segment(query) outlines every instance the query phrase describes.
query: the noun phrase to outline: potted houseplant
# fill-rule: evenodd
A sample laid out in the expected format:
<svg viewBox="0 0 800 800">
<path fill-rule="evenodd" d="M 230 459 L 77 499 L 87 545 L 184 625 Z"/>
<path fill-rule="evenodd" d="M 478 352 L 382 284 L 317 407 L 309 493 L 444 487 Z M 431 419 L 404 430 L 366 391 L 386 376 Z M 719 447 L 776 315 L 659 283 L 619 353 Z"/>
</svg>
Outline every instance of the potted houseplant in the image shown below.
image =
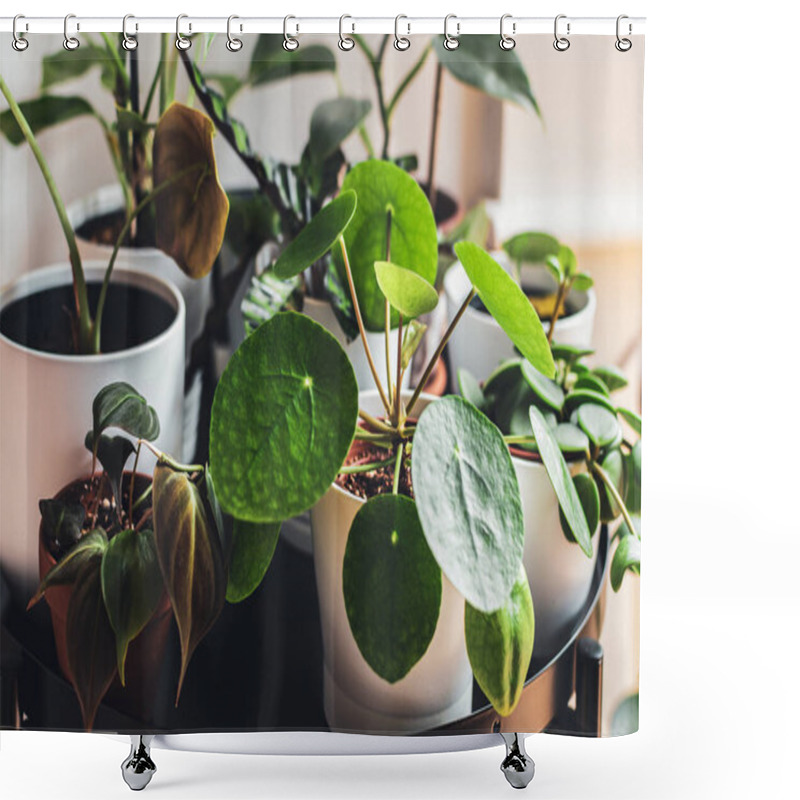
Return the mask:
<svg viewBox="0 0 800 800">
<path fill-rule="evenodd" d="M 499 714 L 509 714 L 519 700 L 533 648 L 533 609 L 522 565 L 524 534 L 519 487 L 502 433 L 475 406 L 459 397 L 421 400 L 421 388 L 405 393 L 398 387 L 422 332 L 415 318 L 435 308 L 439 296 L 428 278 L 390 261 L 375 259 L 373 307 L 383 306 L 387 344 L 400 352 L 396 374 L 381 375 L 367 351 L 375 390 L 359 396 L 353 369 L 342 347 L 330 333 L 304 315 L 282 311 L 263 323 L 240 346 L 220 379 L 212 410 L 210 459 L 222 508 L 253 524 L 276 525 L 312 506 L 314 519 L 314 553 L 325 647 L 326 703 L 332 728 L 412 731 L 443 722 L 469 708 L 467 663 Z M 544 330 L 529 301 L 502 268 L 474 243 L 455 246 L 474 283 L 470 298 L 478 293 L 524 355 L 547 375 L 554 375 L 554 365 Z M 341 262 L 359 328 L 365 328 L 347 238 L 362 196 L 348 189 L 321 210 L 285 252 L 281 270 L 288 275 L 302 271 L 318 253 L 333 247 Z M 431 357 L 425 372 L 429 375 L 457 323 L 456 319 Z M 385 237 L 385 220 L 380 218 L 376 229 L 359 229 L 362 236 Z M 342 670 L 356 667 L 369 680 L 352 682 Z M 392 165 L 374 161 L 374 167 L 391 180 Z M 436 237 L 424 227 L 407 232 L 410 236 Z M 354 658 L 336 661 L 343 646 Z M 400 207 L 406 199 L 398 193 L 392 204 Z M 393 315 L 398 321 L 393 335 L 388 322 Z M 251 564 L 260 560 L 251 548 Z"/>
<path fill-rule="evenodd" d="M 181 452 L 185 305 L 173 285 L 163 278 L 115 268 L 122 243 L 141 206 L 158 205 L 157 219 L 165 247 L 188 274 L 201 275 L 209 269 L 220 246 L 227 212 L 227 200 L 217 182 L 210 123 L 201 113 L 175 103 L 164 115 L 155 133 L 157 185 L 127 219 L 107 262 L 84 262 L 57 186 L 26 117 L 0 76 L 0 86 L 21 135 L 30 146 L 53 200 L 69 252 L 69 264 L 34 271 L 25 275 L 0 295 L 0 362 L 3 371 L 0 440 L 3 452 L 16 455 L 2 460 L 0 499 L 4 509 L 2 558 L 13 582 L 27 594 L 37 580 L 36 546 L 29 532 L 36 527 L 37 503 L 72 478 L 79 432 L 74 428 L 94 394 L 114 376 L 124 376 L 147 392 L 165 425 L 160 445 Z"/>
<path fill-rule="evenodd" d="M 489 416 L 507 437 L 522 495 L 525 524 L 525 564 L 536 609 L 537 645 L 545 654 L 559 648 L 588 596 L 595 567 L 592 539 L 600 524 L 621 521 L 615 532 L 616 545 L 611 567 L 612 589 L 619 590 L 625 571 L 639 572 L 640 559 L 641 455 L 641 420 L 638 414 L 615 403 L 613 394 L 628 384 L 623 374 L 613 366 L 587 366 L 585 360 L 593 351 L 566 345 L 551 345 L 556 368 L 553 379 L 544 376 L 523 359 L 511 359 L 499 367 L 481 387 L 472 375 L 462 370 L 459 375 L 460 392 Z"/>
<path fill-rule="evenodd" d="M 586 348 L 591 346 L 596 303 L 591 276 L 578 270 L 574 252 L 549 234 L 538 232 L 526 232 L 514 236 L 503 243 L 501 250 L 493 254 L 494 258 L 506 268 L 527 295 L 545 325 L 550 341 L 554 337 L 561 343 Z M 515 355 L 513 344 L 482 306 L 478 300 L 465 312 L 462 324 L 450 342 L 449 350 L 452 380 L 456 382 L 458 368 L 464 368 L 480 380 L 485 380 L 498 364 Z M 456 262 L 447 271 L 443 283 L 450 317 L 456 312 L 470 288 L 469 280 L 462 267 Z"/>
<path fill-rule="evenodd" d="M 133 386 L 117 382 L 104 387 L 92 401 L 92 426 L 83 440 L 92 457 L 90 473 L 69 483 L 51 499 L 40 501 L 41 519 L 39 542 L 41 583 L 29 607 L 45 596 L 50 610 L 58 658 L 62 671 L 76 691 L 86 730 L 92 729 L 99 703 L 114 684 L 115 704 L 137 719 L 152 720 L 152 699 L 164 677 L 163 659 L 171 616 L 177 623 L 181 648 L 181 663 L 177 699 L 194 649 L 218 617 L 226 597 L 227 572 L 223 550 L 221 519 L 207 465 L 182 465 L 152 445 L 160 430 L 158 415 Z M 158 458 L 153 478 L 137 471 L 145 448 Z M 132 470 L 125 469 L 133 456 Z"/>
</svg>

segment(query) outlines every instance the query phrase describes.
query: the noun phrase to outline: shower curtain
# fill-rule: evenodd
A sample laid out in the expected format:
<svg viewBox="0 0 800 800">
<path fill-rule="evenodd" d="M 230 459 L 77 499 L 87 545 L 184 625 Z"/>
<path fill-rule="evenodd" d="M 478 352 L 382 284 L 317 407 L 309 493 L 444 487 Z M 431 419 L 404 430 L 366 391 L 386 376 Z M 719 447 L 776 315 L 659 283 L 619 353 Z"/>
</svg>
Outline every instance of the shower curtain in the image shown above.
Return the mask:
<svg viewBox="0 0 800 800">
<path fill-rule="evenodd" d="M 227 37 L 196 34 L 179 50 L 172 35 L 144 34 L 122 47 L 118 33 L 61 37 L 37 35 L 18 53 L 6 36 L 0 50 L 0 572 L 2 626 L 0 720 L 3 728 L 153 732 L 328 730 L 365 733 L 552 732 L 593 736 L 629 733 L 638 728 L 638 606 L 641 540 L 641 211 L 643 36 L 627 51 L 611 36 L 578 36 L 557 48 L 548 36 L 455 36 L 348 35 L 344 34 Z"/>
</svg>

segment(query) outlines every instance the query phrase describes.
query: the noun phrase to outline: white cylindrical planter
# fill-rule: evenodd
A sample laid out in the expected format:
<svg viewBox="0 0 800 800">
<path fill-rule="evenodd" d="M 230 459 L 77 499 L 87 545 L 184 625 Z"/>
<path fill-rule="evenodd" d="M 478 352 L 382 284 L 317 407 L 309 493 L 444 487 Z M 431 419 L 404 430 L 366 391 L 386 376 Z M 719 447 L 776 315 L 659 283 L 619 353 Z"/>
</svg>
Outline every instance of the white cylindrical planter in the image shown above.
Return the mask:
<svg viewBox="0 0 800 800">
<path fill-rule="evenodd" d="M 589 596 L 596 563 L 597 535 L 593 539 L 594 554 L 592 558 L 587 557 L 578 545 L 567 540 L 560 526 L 558 501 L 545 468 L 540 462 L 513 456 L 512 460 L 515 468 L 522 498 L 525 535 L 523 562 L 528 578 L 533 600 L 535 619 L 534 652 L 553 652 L 567 641 L 578 614 Z"/>
<path fill-rule="evenodd" d="M 470 306 L 465 312 L 448 344 L 452 382 L 456 385 L 458 368 L 465 368 L 480 381 L 484 381 L 502 361 L 515 357 L 515 348 L 508 337 L 490 314 Z M 569 298 L 578 307 L 575 313 L 557 320 L 554 338 L 556 342 L 584 348 L 591 348 L 596 307 L 596 296 L 594 290 L 572 291 Z M 460 262 L 456 262 L 447 272 L 444 282 L 444 291 L 447 302 L 448 320 L 452 320 L 471 289 L 471 284 Z M 527 289 L 552 289 L 554 285 L 553 279 L 543 266 L 522 266 L 522 285 Z M 510 265 L 507 255 L 501 250 L 491 254 L 510 273 Z M 549 331 L 549 322 L 544 322 L 545 331 Z"/>
<path fill-rule="evenodd" d="M 464 598 L 443 575 L 440 615 L 434 636 L 425 654 L 404 678 L 392 685 L 374 673 L 361 654 L 350 629 L 344 602 L 342 575 L 344 556 L 349 530 L 356 513 L 365 501 L 334 485 L 311 510 L 314 563 L 319 600 L 324 653 L 324 705 L 327 721 L 333 730 L 359 732 L 412 732 L 425 730 L 463 717 L 471 712 L 473 678 L 466 650 L 464 631 Z M 360 406 L 369 413 L 380 414 L 382 408 L 376 391 L 360 393 Z M 418 406 L 419 412 L 435 398 L 423 395 Z"/>
<path fill-rule="evenodd" d="M 162 432 L 155 444 L 169 454 L 180 454 L 182 441 L 185 307 L 181 295 L 169 281 L 131 270 L 115 269 L 112 283 L 141 288 L 164 301 L 174 312 L 174 318 L 152 339 L 129 349 L 93 356 L 60 355 L 30 348 L 0 334 L 0 531 L 0 561 L 17 589 L 27 593 L 38 585 L 38 559 L 39 499 L 49 498 L 74 479 L 89 473 L 92 458 L 84 446 L 84 436 L 92 428 L 92 402 L 98 391 L 111 382 L 124 381 L 135 387 L 158 413 Z M 0 313 L 17 301 L 50 289 L 72 285 L 69 265 L 58 265 L 26 273 L 0 296 Z M 106 262 L 84 262 L 87 283 L 101 283 Z M 142 458 L 139 469 L 148 469 L 154 463 L 152 457 Z M 111 324 L 107 316 L 103 324 Z"/>
<path fill-rule="evenodd" d="M 185 309 L 185 339 L 186 363 L 189 363 L 192 345 L 201 332 L 212 298 L 212 287 L 210 276 L 198 280 L 190 278 L 180 269 L 172 258 L 157 248 L 141 248 L 121 247 L 116 262 L 117 267 L 130 269 L 171 281 L 177 288 L 184 299 Z M 118 183 L 100 188 L 86 197 L 71 204 L 67 210 L 71 225 L 76 231 L 91 220 L 120 212 L 124 207 L 122 188 Z M 188 462 L 192 459 L 196 444 L 202 396 L 202 371 L 198 371 L 186 395 L 184 406 L 183 452 L 179 455 Z M 111 245 L 95 243 L 77 235 L 78 245 L 81 256 L 84 260 L 95 259 L 108 263 L 113 249 Z"/>
</svg>

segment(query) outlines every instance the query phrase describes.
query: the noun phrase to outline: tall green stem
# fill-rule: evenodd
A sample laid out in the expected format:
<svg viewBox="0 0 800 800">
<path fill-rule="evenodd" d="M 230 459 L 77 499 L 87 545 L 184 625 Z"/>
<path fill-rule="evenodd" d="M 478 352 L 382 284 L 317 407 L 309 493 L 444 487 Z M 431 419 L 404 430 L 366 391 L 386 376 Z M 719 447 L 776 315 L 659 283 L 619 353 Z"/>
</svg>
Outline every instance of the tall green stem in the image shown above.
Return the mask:
<svg viewBox="0 0 800 800">
<path fill-rule="evenodd" d="M 441 63 L 437 63 L 437 67 L 434 91 L 432 121 L 432 125 L 429 146 L 427 186 L 429 202 L 435 213 L 436 194 L 435 183 L 435 170 L 437 155 L 439 122 L 441 106 L 441 90 L 443 74 L 443 67 Z"/>
<path fill-rule="evenodd" d="M 402 80 L 388 104 L 387 109 L 387 115 L 390 122 L 398 103 L 404 93 L 424 65 L 429 54 L 432 48 L 432 41 L 429 41 L 418 59 Z"/>
<path fill-rule="evenodd" d="M 591 460 L 590 468 L 602 481 L 620 510 L 624 520 L 633 536 L 638 534 L 626 506 L 613 480 L 603 468 L 595 462 Z"/>
</svg>

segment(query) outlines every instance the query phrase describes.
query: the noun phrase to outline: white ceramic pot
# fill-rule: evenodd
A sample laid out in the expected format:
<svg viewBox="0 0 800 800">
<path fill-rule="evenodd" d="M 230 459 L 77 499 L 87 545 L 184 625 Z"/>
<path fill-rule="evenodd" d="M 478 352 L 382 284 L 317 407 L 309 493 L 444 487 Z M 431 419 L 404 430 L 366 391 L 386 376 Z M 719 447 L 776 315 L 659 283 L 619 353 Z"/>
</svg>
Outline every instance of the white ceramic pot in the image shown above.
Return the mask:
<svg viewBox="0 0 800 800">
<path fill-rule="evenodd" d="M 16 588 L 26 593 L 38 584 L 38 499 L 51 497 L 65 485 L 89 471 L 92 461 L 83 444 L 86 432 L 92 427 L 92 399 L 108 382 L 125 381 L 134 386 L 157 411 L 162 429 L 156 444 L 167 453 L 181 453 L 183 403 L 185 310 L 182 296 L 169 281 L 138 272 L 116 268 L 112 282 L 140 288 L 165 301 L 175 314 L 164 330 L 140 345 L 117 352 L 92 356 L 59 355 L 32 349 L 0 334 L 0 522 L 0 561 Z M 27 273 L 0 295 L 0 312 L 19 300 L 50 289 L 72 284 L 69 265 L 57 265 Z M 84 262 L 87 283 L 102 281 L 106 262 Z M 152 459 L 142 458 L 140 469 L 152 467 Z"/>
<path fill-rule="evenodd" d="M 484 381 L 501 362 L 515 356 L 515 347 L 491 315 L 470 306 L 465 312 L 448 344 L 452 382 L 456 385 L 458 368 L 465 368 L 480 381 Z M 575 313 L 557 320 L 554 338 L 558 343 L 591 348 L 596 307 L 596 297 L 594 289 L 583 292 L 574 291 L 569 294 L 577 309 Z M 444 282 L 444 289 L 447 302 L 448 320 L 452 320 L 471 289 L 471 285 L 460 262 L 456 262 L 447 272 Z M 553 279 L 543 266 L 522 266 L 522 285 L 529 289 L 554 289 Z M 504 251 L 496 251 L 491 254 L 506 270 L 510 272 L 510 263 Z M 549 322 L 544 322 L 545 331 L 549 330 Z"/>
<path fill-rule="evenodd" d="M 443 575 L 442 600 L 437 628 L 426 653 L 404 678 L 392 685 L 374 673 L 362 656 L 351 632 L 344 604 L 342 573 L 345 549 L 352 520 L 364 501 L 334 485 L 311 510 L 314 563 L 319 600 L 324 652 L 324 709 L 330 728 L 338 731 L 395 733 L 420 731 L 452 721 L 470 713 L 473 681 L 464 636 L 464 598 Z M 381 414 L 381 406 L 376 391 L 360 393 L 360 406 L 369 413 Z M 435 398 L 423 395 L 418 407 L 420 411 Z"/>
<path fill-rule="evenodd" d="M 115 268 L 126 268 L 171 281 L 177 288 L 184 299 L 185 309 L 185 339 L 186 363 L 189 362 L 192 345 L 201 332 L 212 298 L 212 287 L 210 277 L 199 280 L 192 279 L 181 270 L 172 258 L 157 248 L 138 248 L 122 247 L 118 254 Z M 101 188 L 69 206 L 66 213 L 75 231 L 91 219 L 118 212 L 125 206 L 121 185 L 113 184 Z M 183 451 L 180 455 L 185 461 L 190 461 L 194 455 L 196 445 L 202 395 L 202 371 L 198 371 L 186 394 L 184 409 Z M 98 244 L 78 236 L 78 246 L 83 260 L 96 259 L 108 263 L 113 249 L 111 245 Z"/>
<path fill-rule="evenodd" d="M 535 623 L 534 651 L 538 653 L 552 653 L 568 640 L 577 615 L 589 596 L 596 562 L 596 551 L 590 559 L 576 543 L 569 542 L 565 537 L 560 526 L 558 501 L 545 468 L 541 463 L 513 456 L 512 460 L 515 468 L 522 498 L 525 535 L 523 562 L 528 577 L 534 605 Z M 592 543 L 596 549 L 597 541 L 596 534 Z"/>
</svg>

